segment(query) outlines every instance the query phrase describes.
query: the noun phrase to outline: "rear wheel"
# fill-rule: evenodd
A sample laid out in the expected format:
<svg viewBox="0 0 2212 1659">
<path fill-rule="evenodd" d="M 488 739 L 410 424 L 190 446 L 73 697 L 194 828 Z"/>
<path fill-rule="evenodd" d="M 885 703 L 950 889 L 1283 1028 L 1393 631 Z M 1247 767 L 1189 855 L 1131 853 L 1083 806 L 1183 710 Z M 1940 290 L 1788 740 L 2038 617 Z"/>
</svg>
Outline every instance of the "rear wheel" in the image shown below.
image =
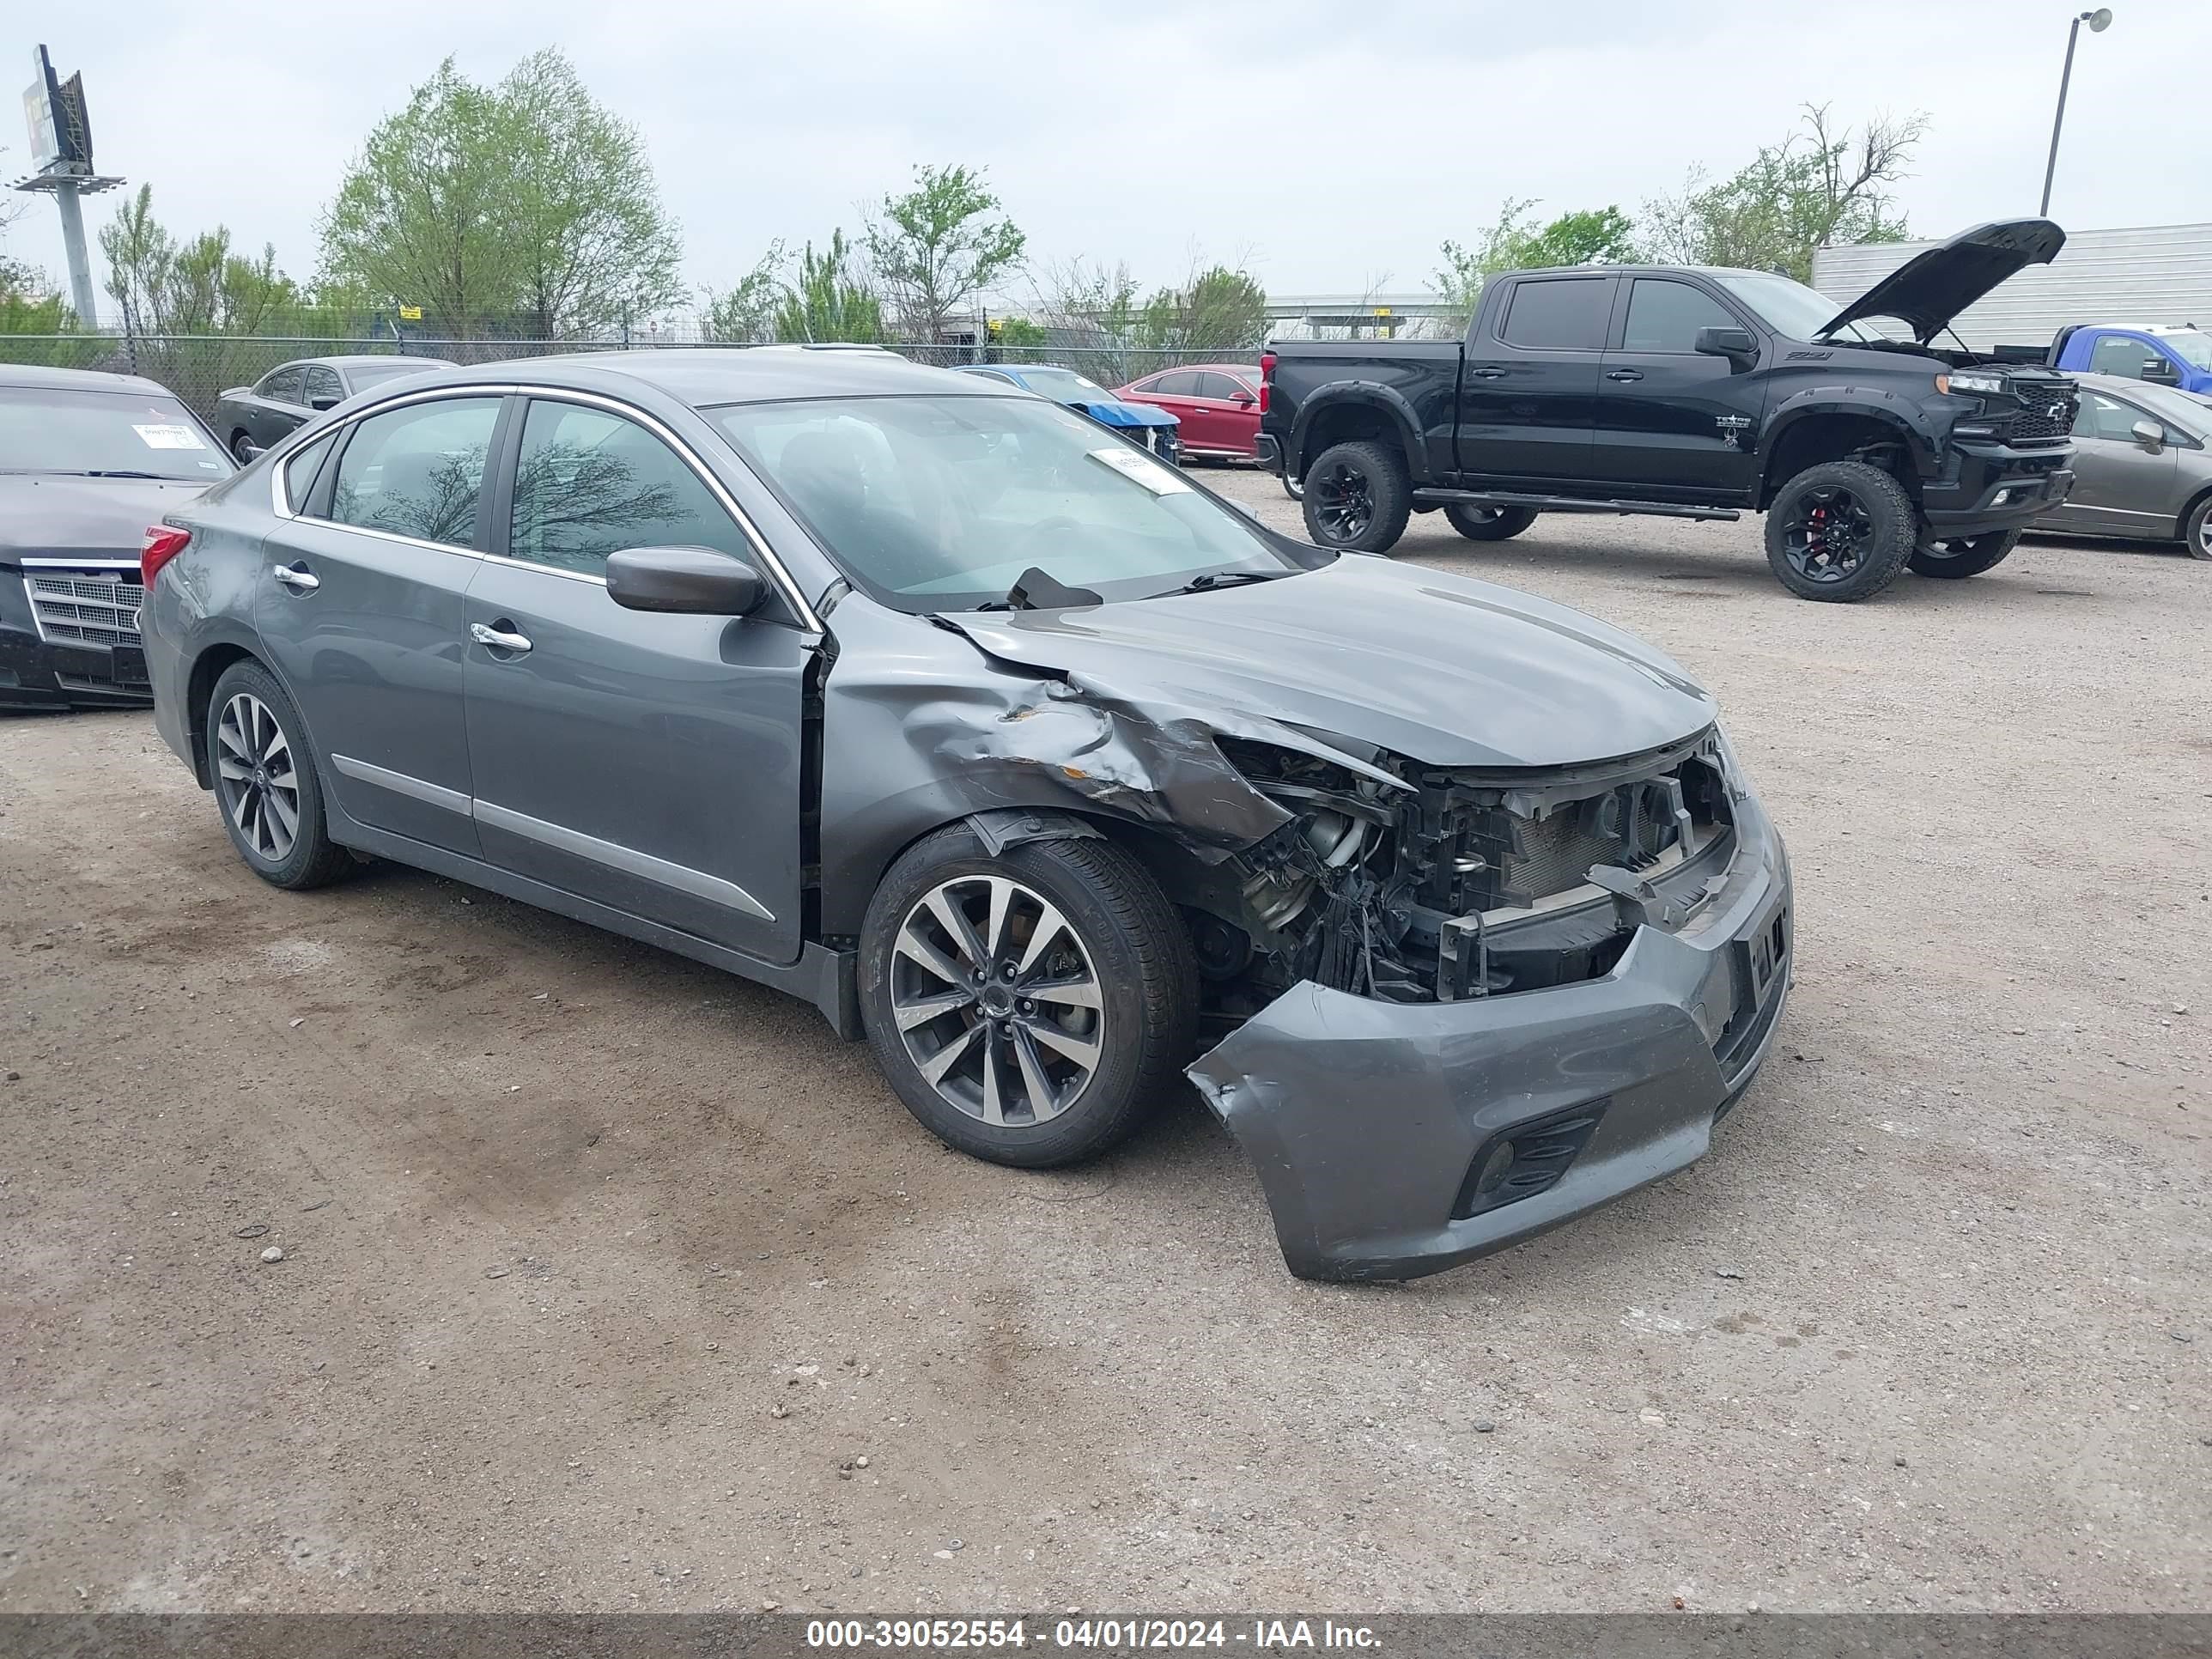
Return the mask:
<svg viewBox="0 0 2212 1659">
<path fill-rule="evenodd" d="M 1324 451 L 1307 470 L 1301 497 L 1308 534 L 1317 545 L 1379 554 L 1393 546 L 1402 534 L 1411 514 L 1411 484 L 1403 460 L 1382 444 L 1367 441 L 1340 443 Z"/>
<path fill-rule="evenodd" d="M 1467 503 L 1452 503 L 1444 507 L 1445 516 L 1457 532 L 1471 540 L 1488 542 L 1507 540 L 1530 527 L 1537 515 L 1535 508 Z"/>
<path fill-rule="evenodd" d="M 909 1111 L 943 1141 L 978 1158 L 1021 1167 L 1052 1167 L 1093 1157 L 1126 1137 L 1169 1087 L 1195 1041 L 1196 971 L 1188 933 L 1152 877 L 1121 848 L 1100 839 L 1027 842 L 991 857 L 966 826 L 954 826 L 921 841 L 893 866 L 872 902 L 863 927 L 860 969 L 863 1018 L 877 1062 Z"/>
<path fill-rule="evenodd" d="M 2016 547 L 2021 532 L 2014 530 L 1968 538 L 1943 538 L 1922 544 L 1908 558 L 1909 568 L 1919 575 L 1960 580 L 1981 574 L 2003 561 Z"/>
<path fill-rule="evenodd" d="M 1780 489 L 1768 512 L 1764 534 L 1771 568 L 1784 586 L 1800 597 L 1818 601 L 1845 603 L 1869 599 L 1886 589 L 1904 568 L 1916 545 L 1916 514 L 1911 501 L 1896 479 L 1879 468 L 1860 461 L 1820 463 L 1797 474 Z"/>
<path fill-rule="evenodd" d="M 278 887 L 301 890 L 326 884 L 352 866 L 346 850 L 328 840 L 323 793 L 300 717 L 274 677 L 258 662 L 241 659 L 219 678 L 205 712 L 205 743 L 217 801 L 232 843 L 255 874 Z"/>
</svg>

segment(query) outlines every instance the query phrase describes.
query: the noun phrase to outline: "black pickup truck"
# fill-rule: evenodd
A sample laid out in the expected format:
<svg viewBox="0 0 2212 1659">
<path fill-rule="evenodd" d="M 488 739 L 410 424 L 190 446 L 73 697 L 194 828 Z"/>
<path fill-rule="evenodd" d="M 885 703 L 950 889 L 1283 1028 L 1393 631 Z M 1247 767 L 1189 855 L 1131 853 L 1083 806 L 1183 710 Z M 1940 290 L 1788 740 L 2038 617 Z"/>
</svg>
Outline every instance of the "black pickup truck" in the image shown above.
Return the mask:
<svg viewBox="0 0 2212 1659">
<path fill-rule="evenodd" d="M 1841 312 L 1813 289 L 1777 274 L 1691 267 L 1585 266 L 1508 273 L 1487 282 L 1464 342 L 1276 342 L 1264 357 L 1260 463 L 1299 482 L 1309 535 L 1321 545 L 1380 553 L 1396 542 L 1413 512 L 1441 509 L 1464 537 L 1499 541 L 1523 531 L 1540 512 L 1601 512 L 1727 520 L 1763 510 L 1769 563 L 1784 585 L 1804 599 L 1850 602 L 1879 593 L 1906 567 L 1928 576 L 1969 577 L 2005 558 L 2024 527 L 2069 489 L 2075 386 L 2064 374 L 1930 343 L 1958 313 L 2027 264 L 2051 261 L 2066 240 L 2055 223 L 2031 219 L 1981 226 L 1913 258 Z M 1871 320 L 1901 323 L 1908 338 L 1889 338 Z"/>
</svg>

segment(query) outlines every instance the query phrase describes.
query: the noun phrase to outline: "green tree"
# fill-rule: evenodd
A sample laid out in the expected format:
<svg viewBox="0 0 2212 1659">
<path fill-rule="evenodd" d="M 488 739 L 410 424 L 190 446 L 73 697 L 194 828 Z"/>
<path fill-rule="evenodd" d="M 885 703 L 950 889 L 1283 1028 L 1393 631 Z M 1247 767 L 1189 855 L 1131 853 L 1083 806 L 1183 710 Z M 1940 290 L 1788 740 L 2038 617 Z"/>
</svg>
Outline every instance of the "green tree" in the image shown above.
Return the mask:
<svg viewBox="0 0 2212 1659">
<path fill-rule="evenodd" d="M 1899 240 L 1907 234 L 1905 218 L 1887 187 L 1907 175 L 1908 164 L 1929 124 L 1925 114 L 1872 119 L 1856 132 L 1834 125 L 1826 106 L 1806 106 L 1801 126 L 1725 179 L 1709 184 L 1694 170 L 1680 194 L 1645 204 L 1644 228 L 1648 256 L 1662 262 L 1723 265 L 1780 272 L 1809 282 L 1814 252 L 1823 245 Z"/>
<path fill-rule="evenodd" d="M 444 331 L 460 338 L 491 327 L 550 337 L 592 332 L 643 318 L 681 296 L 678 229 L 662 211 L 649 162 L 635 130 L 594 103 L 564 57 L 550 50 L 528 57 L 494 88 L 471 83 L 447 58 L 401 109 L 373 129 L 322 218 L 322 284 L 419 307 Z"/>
<path fill-rule="evenodd" d="M 677 225 L 661 207 L 650 160 L 636 129 L 596 103 L 564 55 L 547 49 L 523 59 L 500 84 L 495 96 L 509 149 L 503 216 L 518 268 L 517 309 L 538 337 L 553 338 L 641 320 L 682 301 L 681 241 Z"/>
<path fill-rule="evenodd" d="M 876 283 L 906 338 L 930 343 L 943 338 L 950 323 L 991 283 L 1018 265 L 1026 246 L 1024 234 L 1001 214 L 1000 199 L 988 189 L 983 171 L 958 165 L 942 168 L 923 166 L 915 169 L 915 187 L 907 193 L 886 196 L 863 232 L 863 244 Z"/>
<path fill-rule="evenodd" d="M 854 250 L 840 229 L 833 230 L 829 246 L 818 254 L 810 240 L 799 258 L 795 280 L 787 285 L 774 319 L 774 334 L 780 342 L 879 343 L 884 337 L 881 302 L 862 274 L 854 268 Z"/>
<path fill-rule="evenodd" d="M 787 294 L 782 274 L 791 260 L 786 245 L 778 239 L 749 274 L 727 290 L 706 289 L 702 323 L 702 338 L 714 343 L 758 343 L 775 339 L 776 314 Z"/>
<path fill-rule="evenodd" d="M 1540 226 L 1528 222 L 1528 214 L 1537 204 L 1532 199 L 1508 199 L 1502 204 L 1498 219 L 1468 244 L 1446 240 L 1440 250 L 1443 264 L 1431 279 L 1431 288 L 1455 312 L 1446 325 L 1452 332 L 1463 332 L 1474 313 L 1482 288 L 1489 277 L 1505 270 L 1630 261 L 1638 256 L 1634 224 L 1615 206 L 1569 212 Z"/>
<path fill-rule="evenodd" d="M 258 258 L 236 250 L 223 225 L 181 243 L 150 214 L 150 185 L 143 185 L 99 233 L 100 247 L 109 268 L 106 290 L 118 303 L 126 331 L 134 334 L 162 336 L 254 335 L 286 319 L 302 297 L 297 286 L 277 268 L 273 246 L 265 246 Z"/>
<path fill-rule="evenodd" d="M 1187 353 L 1236 351 L 1255 349 L 1265 338 L 1267 296 L 1264 288 L 1247 272 L 1217 264 L 1194 273 L 1179 288 L 1158 289 L 1145 305 L 1141 342 L 1147 346 Z"/>
</svg>

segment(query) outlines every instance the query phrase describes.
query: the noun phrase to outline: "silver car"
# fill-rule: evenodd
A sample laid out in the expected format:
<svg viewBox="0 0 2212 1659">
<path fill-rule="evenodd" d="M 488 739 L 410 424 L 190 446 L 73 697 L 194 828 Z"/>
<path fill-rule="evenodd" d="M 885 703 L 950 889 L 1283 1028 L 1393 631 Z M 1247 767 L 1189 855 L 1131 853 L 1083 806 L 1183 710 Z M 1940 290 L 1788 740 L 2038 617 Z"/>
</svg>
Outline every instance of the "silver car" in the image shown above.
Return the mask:
<svg viewBox="0 0 2212 1659">
<path fill-rule="evenodd" d="M 1788 861 L 1697 683 L 1651 647 L 1559 605 L 1442 573 L 1292 543 L 1084 416 L 1025 392 L 865 349 L 773 348 L 621 354 L 446 371 L 372 391 L 167 518 L 145 545 L 144 643 L 160 732 L 215 799 L 240 857 L 277 888 L 326 884 L 368 854 L 454 877 L 796 993 L 872 1050 L 900 1099 L 949 1145 L 1011 1165 L 1059 1164 L 1105 1150 L 1182 1071 L 1257 1161 L 1287 1259 L 1301 1274 L 1358 1279 L 1432 1273 L 1556 1224 L 1699 1158 L 1772 1042 L 1790 981 L 1793 930 Z"/>
<path fill-rule="evenodd" d="M 2192 558 L 2212 559 L 2212 406 L 2193 395 L 2126 378 L 2087 373 L 2077 376 L 2081 395 L 2074 428 L 2075 483 L 2066 499 L 2035 521 L 2036 530 L 2179 542 Z"/>
</svg>

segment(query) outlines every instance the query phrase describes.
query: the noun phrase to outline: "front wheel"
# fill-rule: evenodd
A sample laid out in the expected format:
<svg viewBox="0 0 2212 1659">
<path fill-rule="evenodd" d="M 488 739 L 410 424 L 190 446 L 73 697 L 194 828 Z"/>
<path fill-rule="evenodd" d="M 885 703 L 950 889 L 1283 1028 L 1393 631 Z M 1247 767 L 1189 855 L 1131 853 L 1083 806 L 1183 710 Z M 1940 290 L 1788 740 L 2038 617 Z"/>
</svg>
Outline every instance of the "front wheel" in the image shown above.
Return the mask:
<svg viewBox="0 0 2212 1659">
<path fill-rule="evenodd" d="M 1368 441 L 1338 444 L 1322 452 L 1307 470 L 1302 499 L 1304 520 L 1310 540 L 1322 547 L 1376 553 L 1387 550 L 1401 537 L 1411 514 L 1412 487 L 1404 461 L 1383 445 Z"/>
<path fill-rule="evenodd" d="M 985 1160 L 1020 1167 L 1053 1167 L 1094 1157 L 1127 1136 L 1169 1086 L 1195 1042 L 1196 970 L 1188 933 L 1149 872 L 1118 847 L 1098 838 L 1018 843 L 992 858 L 969 829 L 957 825 L 925 838 L 896 860 L 872 901 L 862 929 L 860 965 L 863 1019 L 875 1058 L 896 1092 L 918 1121 L 948 1145 Z"/>
<path fill-rule="evenodd" d="M 2200 560 L 2212 560 L 2212 495 L 2199 502 L 2189 516 L 2185 530 L 2184 547 L 2190 556 Z"/>
<path fill-rule="evenodd" d="M 1445 506 L 1445 517 L 1457 532 L 1468 539 L 1482 542 L 1503 541 L 1516 536 L 1532 525 L 1537 515 L 1535 509 L 1524 507 L 1498 506 L 1462 502 Z"/>
<path fill-rule="evenodd" d="M 249 434 L 242 430 L 234 434 L 230 447 L 233 458 L 242 466 L 250 464 L 258 453 Z"/>
<path fill-rule="evenodd" d="M 1985 572 L 2007 558 L 2020 541 L 2021 532 L 2014 530 L 1966 538 L 1954 538 L 1935 540 L 1916 548 L 1908 559 L 1909 568 L 1921 576 L 1962 580 Z"/>
<path fill-rule="evenodd" d="M 1784 484 L 1769 507 L 1764 535 L 1771 568 L 1784 586 L 1802 599 L 1845 604 L 1871 598 L 1887 588 L 1904 569 L 1917 539 L 1914 504 L 1896 479 L 1878 467 L 1858 461 L 1821 463 L 1803 471 Z"/>
</svg>

